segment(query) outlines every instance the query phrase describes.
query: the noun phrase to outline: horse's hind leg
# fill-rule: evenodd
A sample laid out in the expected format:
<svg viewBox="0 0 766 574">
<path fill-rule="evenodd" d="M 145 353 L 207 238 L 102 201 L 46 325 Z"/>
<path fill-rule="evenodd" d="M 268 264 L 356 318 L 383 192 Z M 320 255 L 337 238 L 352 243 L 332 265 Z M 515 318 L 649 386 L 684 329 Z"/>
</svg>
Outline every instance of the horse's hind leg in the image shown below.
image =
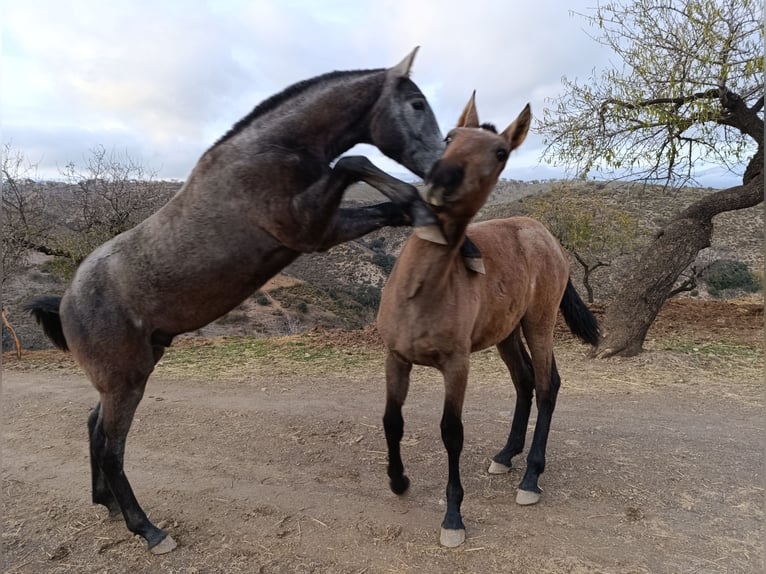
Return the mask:
<svg viewBox="0 0 766 574">
<path fill-rule="evenodd" d="M 116 518 L 121 515 L 121 509 L 117 501 L 107 483 L 102 469 L 98 462 L 98 454 L 102 448 L 105 440 L 100 420 L 101 405 L 99 402 L 89 415 L 88 420 L 88 431 L 90 450 L 90 458 L 92 482 L 92 500 L 94 504 L 100 504 L 104 506 L 108 509 L 110 518 Z"/>
<path fill-rule="evenodd" d="M 404 423 L 402 413 L 402 407 L 407 395 L 409 386 L 409 377 L 412 365 L 398 359 L 393 353 L 389 352 L 386 361 L 386 404 L 383 420 L 388 452 L 388 473 L 391 491 L 400 496 L 408 489 L 410 482 L 405 474 L 401 456 L 400 445 L 403 435 Z"/>
<path fill-rule="evenodd" d="M 547 440 L 549 435 L 550 427 L 560 385 L 560 380 L 552 350 L 552 328 L 550 335 L 543 337 L 526 337 L 530 348 L 534 368 L 536 401 L 538 413 L 532 443 L 527 459 L 527 468 L 520 484 L 516 500 L 521 505 L 533 504 L 539 501 L 541 490 L 538 485 L 538 479 L 545 469 Z"/>
<path fill-rule="evenodd" d="M 99 387 L 101 391 L 100 413 L 96 421 L 91 439 L 91 452 L 97 466 L 103 473 L 103 478 L 122 511 L 127 526 L 130 531 L 143 537 L 146 541 L 149 549 L 157 555 L 173 550 L 176 545 L 171 537 L 151 523 L 137 501 L 124 470 L 123 464 L 126 438 L 132 422 L 135 411 L 142 397 L 148 375 L 137 375 L 132 378 L 128 377 L 110 381 L 100 381 Z"/>
<path fill-rule="evenodd" d="M 520 329 L 516 328 L 509 337 L 496 346 L 501 357 L 509 370 L 516 392 L 516 402 L 509 436 L 503 449 L 495 455 L 488 470 L 489 474 L 502 474 L 510 471 L 512 458 L 523 451 L 531 409 L 534 390 L 534 376 L 531 360 L 522 342 Z"/>
</svg>

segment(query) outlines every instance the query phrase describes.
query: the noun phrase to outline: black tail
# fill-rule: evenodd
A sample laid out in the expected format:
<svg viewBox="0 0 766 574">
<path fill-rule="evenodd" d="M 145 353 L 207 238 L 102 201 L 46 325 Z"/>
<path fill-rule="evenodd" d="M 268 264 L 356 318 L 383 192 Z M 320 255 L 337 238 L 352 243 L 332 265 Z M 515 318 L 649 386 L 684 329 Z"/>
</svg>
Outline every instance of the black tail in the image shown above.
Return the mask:
<svg viewBox="0 0 766 574">
<path fill-rule="evenodd" d="M 600 340 L 600 332 L 597 320 L 582 300 L 577 292 L 570 279 L 568 283 L 562 299 L 560 303 L 560 309 L 565 320 L 572 333 L 584 342 L 596 347 Z"/>
<path fill-rule="evenodd" d="M 59 312 L 61 297 L 55 296 L 45 296 L 36 299 L 25 306 L 24 310 L 30 312 L 42 327 L 45 334 L 49 337 L 56 347 L 64 351 L 68 351 L 69 349 L 63 333 Z"/>
</svg>

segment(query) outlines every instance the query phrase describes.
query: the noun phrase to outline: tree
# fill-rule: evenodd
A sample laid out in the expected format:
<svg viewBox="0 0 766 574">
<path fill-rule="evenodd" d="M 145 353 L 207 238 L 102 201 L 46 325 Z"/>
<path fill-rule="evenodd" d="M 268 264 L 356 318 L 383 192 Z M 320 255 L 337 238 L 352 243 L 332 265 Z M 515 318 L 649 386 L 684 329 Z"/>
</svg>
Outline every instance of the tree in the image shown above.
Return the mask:
<svg viewBox="0 0 766 574">
<path fill-rule="evenodd" d="M 616 65 L 591 78 L 586 86 L 564 77 L 565 92 L 545 112 L 537 128 L 546 135 L 545 159 L 572 167 L 584 178 L 593 170 L 675 186 L 694 183 L 695 169 L 711 163 L 732 169 L 746 164 L 741 185 L 711 193 L 674 216 L 639 254 L 602 320 L 604 333 L 598 356 L 633 355 L 641 351 L 647 331 L 684 270 L 692 263 L 700 250 L 709 246 L 715 214 L 755 206 L 764 200 L 763 114 L 764 98 L 762 3 L 754 0 L 691 0 L 682 4 L 665 0 L 617 0 L 595 8 L 592 15 L 581 15 L 595 29 L 594 40 L 613 50 L 618 59 Z"/>
<path fill-rule="evenodd" d="M 2 179 L 2 285 L 25 269 L 29 263 L 28 256 L 30 249 L 43 243 L 49 229 L 49 225 L 45 216 L 45 194 L 42 186 L 32 176 L 35 172 L 35 166 L 27 162 L 23 154 L 8 143 L 3 145 L 0 179 Z M 16 348 L 17 356 L 21 357 L 21 344 L 14 328 L 8 318 L 4 304 L 1 312 L 3 324 L 13 338 Z"/>
<path fill-rule="evenodd" d="M 629 214 L 618 208 L 602 202 L 595 205 L 586 198 L 575 196 L 562 187 L 556 195 L 555 199 L 533 199 L 527 203 L 530 216 L 543 222 L 550 231 L 583 269 L 582 282 L 586 290 L 588 303 L 593 303 L 595 299 L 593 285 L 591 279 L 594 272 L 601 268 L 610 266 L 613 259 L 626 253 L 637 239 L 638 223 Z"/>
<path fill-rule="evenodd" d="M 61 264 L 59 268 L 65 276 L 71 274 L 85 257 L 96 247 L 114 236 L 131 228 L 162 206 L 178 188 L 178 184 L 153 180 L 156 175 L 128 155 L 111 152 L 100 146 L 92 150 L 85 158 L 85 167 L 81 168 L 71 161 L 62 172 L 65 182 L 43 182 L 34 177 L 35 167 L 26 160 L 23 153 L 6 143 L 3 150 L 2 171 L 2 201 L 3 281 L 25 267 L 31 250 L 56 257 Z"/>
<path fill-rule="evenodd" d="M 10 143 L 5 143 L 2 152 L 2 280 L 3 284 L 27 266 L 29 252 L 39 248 L 46 243 L 51 227 L 45 212 L 47 196 L 43 185 L 35 179 L 36 167 L 30 164 L 19 150 L 15 150 Z"/>
<path fill-rule="evenodd" d="M 90 150 L 83 168 L 70 161 L 61 172 L 68 185 L 68 193 L 58 194 L 58 202 L 62 213 L 67 214 L 62 232 L 57 235 L 57 253 L 67 259 L 70 273 L 95 248 L 111 238 L 133 227 L 164 204 L 176 188 L 172 183 L 155 181 L 156 173 L 145 168 L 143 164 L 128 155 L 106 150 L 102 145 Z"/>
</svg>

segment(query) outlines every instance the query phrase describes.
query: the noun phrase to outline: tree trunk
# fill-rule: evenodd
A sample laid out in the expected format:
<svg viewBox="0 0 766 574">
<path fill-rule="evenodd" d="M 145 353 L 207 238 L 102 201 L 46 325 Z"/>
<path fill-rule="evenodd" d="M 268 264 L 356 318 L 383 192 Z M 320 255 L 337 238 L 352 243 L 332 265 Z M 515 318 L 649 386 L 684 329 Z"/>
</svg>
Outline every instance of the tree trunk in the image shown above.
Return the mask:
<svg viewBox="0 0 766 574">
<path fill-rule="evenodd" d="M 641 352 L 646 335 L 679 276 L 694 260 L 700 250 L 709 246 L 713 228 L 712 218 L 719 213 L 755 206 L 764 200 L 763 149 L 761 146 L 747 168 L 743 185 L 716 192 L 691 205 L 671 220 L 639 255 L 631 272 L 626 275 L 614 301 L 607 309 L 601 323 L 603 337 L 595 354 L 602 358 L 613 356 L 633 356 Z"/>
</svg>

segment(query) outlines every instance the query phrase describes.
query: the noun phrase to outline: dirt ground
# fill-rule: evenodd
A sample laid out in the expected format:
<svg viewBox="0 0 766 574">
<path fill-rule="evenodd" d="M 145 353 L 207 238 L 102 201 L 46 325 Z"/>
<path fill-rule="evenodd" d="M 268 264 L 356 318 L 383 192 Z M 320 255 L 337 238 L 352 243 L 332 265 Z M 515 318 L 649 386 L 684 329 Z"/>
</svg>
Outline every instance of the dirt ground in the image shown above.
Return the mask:
<svg viewBox="0 0 766 574">
<path fill-rule="evenodd" d="M 87 380 L 64 354 L 48 351 L 4 356 L 3 387 L 2 515 L 3 571 L 10 573 L 149 573 L 480 573 L 750 573 L 763 571 L 764 508 L 763 469 L 763 303 L 672 302 L 649 334 L 646 353 L 632 359 L 589 360 L 583 347 L 562 336 L 557 343 L 557 361 L 564 381 L 550 436 L 542 502 L 533 507 L 518 507 L 513 498 L 525 464 L 524 453 L 507 477 L 487 474 L 488 459 L 504 444 L 513 406 L 513 388 L 494 350 L 475 354 L 464 412 L 466 441 L 461 461 L 467 541 L 460 549 L 444 549 L 437 544 L 446 484 L 446 457 L 438 431 L 443 387 L 435 371 L 416 367 L 405 411 L 404 463 L 412 483 L 409 493 L 400 499 L 388 490 L 383 429 L 383 354 L 372 332 L 317 332 L 264 344 L 248 343 L 227 354 L 233 340 L 182 341 L 168 352 L 151 380 L 127 443 L 126 471 L 145 510 L 171 533 L 180 546 L 172 553 L 155 558 L 119 521 L 107 521 L 105 509 L 91 505 L 85 420 L 97 397 Z"/>
</svg>

